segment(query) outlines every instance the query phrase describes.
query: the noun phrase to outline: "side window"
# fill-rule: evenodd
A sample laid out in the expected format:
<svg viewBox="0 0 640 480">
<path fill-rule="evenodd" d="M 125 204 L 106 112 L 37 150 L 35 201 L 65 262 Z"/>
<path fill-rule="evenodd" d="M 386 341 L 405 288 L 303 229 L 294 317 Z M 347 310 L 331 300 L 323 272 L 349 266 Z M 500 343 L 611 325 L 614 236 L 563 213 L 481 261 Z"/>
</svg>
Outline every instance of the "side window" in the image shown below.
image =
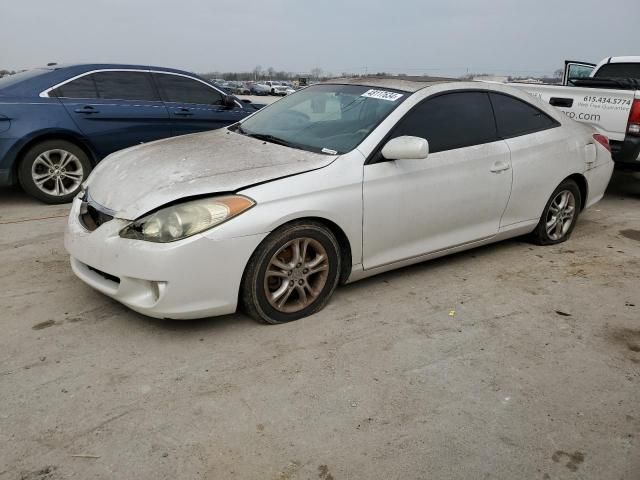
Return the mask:
<svg viewBox="0 0 640 480">
<path fill-rule="evenodd" d="M 525 102 L 510 96 L 496 93 L 489 93 L 494 110 L 499 134 L 502 138 L 508 138 L 533 133 L 558 126 L 556 121 L 535 107 Z"/>
<path fill-rule="evenodd" d="M 170 74 L 154 74 L 154 77 L 160 89 L 161 94 L 164 101 L 182 103 L 204 104 L 211 105 L 219 105 L 223 103 L 222 94 L 201 82 L 182 76 Z"/>
<path fill-rule="evenodd" d="M 569 64 L 567 70 L 567 79 L 571 84 L 570 80 L 585 78 L 588 78 L 591 73 L 595 67 L 591 66 L 576 64 Z"/>
<path fill-rule="evenodd" d="M 488 96 L 485 92 L 455 92 L 430 98 L 415 107 L 398 123 L 392 134 L 392 138 L 407 135 L 425 138 L 429 141 L 429 149 L 431 153 L 498 141 L 495 122 Z"/>
<path fill-rule="evenodd" d="M 99 97 L 104 99 L 127 100 L 154 101 L 158 99 L 148 74 L 143 72 L 139 72 L 112 71 L 110 72 L 99 72 L 92 75 L 95 81 Z"/>
<path fill-rule="evenodd" d="M 65 84 L 50 92 L 51 96 L 66 98 L 91 99 L 98 98 L 95 84 L 91 75 L 86 75 Z"/>
</svg>

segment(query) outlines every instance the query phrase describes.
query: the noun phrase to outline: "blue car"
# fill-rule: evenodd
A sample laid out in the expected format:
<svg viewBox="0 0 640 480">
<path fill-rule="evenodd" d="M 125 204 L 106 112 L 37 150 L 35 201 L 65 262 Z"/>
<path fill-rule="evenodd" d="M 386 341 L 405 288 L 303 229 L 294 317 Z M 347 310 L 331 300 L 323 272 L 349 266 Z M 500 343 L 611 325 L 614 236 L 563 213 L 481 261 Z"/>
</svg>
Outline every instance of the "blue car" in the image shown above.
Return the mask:
<svg viewBox="0 0 640 480">
<path fill-rule="evenodd" d="M 47 203 L 65 203 L 72 199 L 95 164 L 110 153 L 127 147 L 168 137 L 215 129 L 232 124 L 252 113 L 262 106 L 240 100 L 222 91 L 211 83 L 191 73 L 173 69 L 134 65 L 89 64 L 68 66 L 53 66 L 31 70 L 0 79 L 0 187 L 19 183 L 27 193 Z"/>
</svg>

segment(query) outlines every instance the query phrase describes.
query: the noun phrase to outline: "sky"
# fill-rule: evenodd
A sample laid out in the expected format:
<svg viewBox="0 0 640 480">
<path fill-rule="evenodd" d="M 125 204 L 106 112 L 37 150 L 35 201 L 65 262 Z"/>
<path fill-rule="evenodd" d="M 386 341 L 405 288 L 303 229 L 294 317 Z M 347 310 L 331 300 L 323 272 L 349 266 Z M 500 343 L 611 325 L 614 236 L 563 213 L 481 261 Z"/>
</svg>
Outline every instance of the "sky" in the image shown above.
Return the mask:
<svg viewBox="0 0 640 480">
<path fill-rule="evenodd" d="M 24 69 L 51 63 L 129 63 L 173 67 L 197 72 L 226 71 L 251 71 L 257 66 L 300 73 L 316 68 L 335 74 L 381 72 L 458 76 L 467 73 L 488 73 L 527 76 L 550 74 L 562 66 L 565 59 L 597 62 L 606 56 L 640 55 L 639 28 L 640 0 L 483 0 L 396 0 L 390 1 L 354 0 L 0 0 L 0 69 Z"/>
</svg>

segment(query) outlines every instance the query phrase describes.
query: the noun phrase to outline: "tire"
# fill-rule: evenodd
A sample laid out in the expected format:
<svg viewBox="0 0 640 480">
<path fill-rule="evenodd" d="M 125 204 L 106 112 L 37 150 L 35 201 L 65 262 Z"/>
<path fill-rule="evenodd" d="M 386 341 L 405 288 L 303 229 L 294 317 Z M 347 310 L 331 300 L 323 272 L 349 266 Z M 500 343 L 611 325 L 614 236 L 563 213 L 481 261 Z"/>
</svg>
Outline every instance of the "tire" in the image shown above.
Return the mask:
<svg viewBox="0 0 640 480">
<path fill-rule="evenodd" d="M 581 206 L 581 193 L 576 183 L 572 180 L 565 180 L 555 189 L 547 203 L 536 229 L 532 232 L 531 237 L 532 241 L 539 245 L 551 245 L 561 243 L 567 240 L 570 236 L 577 222 Z"/>
<path fill-rule="evenodd" d="M 80 147 L 66 140 L 46 140 L 31 147 L 23 156 L 18 169 L 18 178 L 23 189 L 30 195 L 48 204 L 58 204 L 70 202 L 79 191 L 82 183 L 87 177 L 92 169 L 92 165 L 87 155 Z"/>
<path fill-rule="evenodd" d="M 242 280 L 240 302 L 243 309 L 252 318 L 260 322 L 274 324 L 290 322 L 316 313 L 326 305 L 338 284 L 341 268 L 340 247 L 334 234 L 323 224 L 312 221 L 295 221 L 272 232 L 260 245 L 249 260 Z M 295 254 L 295 244 L 298 244 L 300 252 L 307 250 L 303 259 Z M 326 260 L 318 261 L 324 255 Z M 305 299 L 300 294 L 303 290 Z"/>
</svg>

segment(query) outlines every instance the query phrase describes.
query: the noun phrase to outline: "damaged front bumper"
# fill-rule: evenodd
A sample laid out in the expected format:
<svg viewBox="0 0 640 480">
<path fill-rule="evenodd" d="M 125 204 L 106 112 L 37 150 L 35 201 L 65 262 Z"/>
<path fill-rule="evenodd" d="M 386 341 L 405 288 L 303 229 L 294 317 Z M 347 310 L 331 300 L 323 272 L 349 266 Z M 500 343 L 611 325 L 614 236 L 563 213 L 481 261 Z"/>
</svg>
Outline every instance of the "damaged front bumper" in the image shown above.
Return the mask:
<svg viewBox="0 0 640 480">
<path fill-rule="evenodd" d="M 80 218 L 82 201 L 77 197 L 73 203 L 65 236 L 65 246 L 71 257 L 71 265 L 74 272 L 81 280 L 102 293 L 145 315 L 158 318 L 188 319 L 235 313 L 242 275 L 249 258 L 266 234 L 252 235 L 235 238 L 215 239 L 206 232 L 180 241 L 162 244 L 121 238 L 118 233 L 130 221 L 114 218 L 90 232 L 81 222 Z"/>
</svg>

